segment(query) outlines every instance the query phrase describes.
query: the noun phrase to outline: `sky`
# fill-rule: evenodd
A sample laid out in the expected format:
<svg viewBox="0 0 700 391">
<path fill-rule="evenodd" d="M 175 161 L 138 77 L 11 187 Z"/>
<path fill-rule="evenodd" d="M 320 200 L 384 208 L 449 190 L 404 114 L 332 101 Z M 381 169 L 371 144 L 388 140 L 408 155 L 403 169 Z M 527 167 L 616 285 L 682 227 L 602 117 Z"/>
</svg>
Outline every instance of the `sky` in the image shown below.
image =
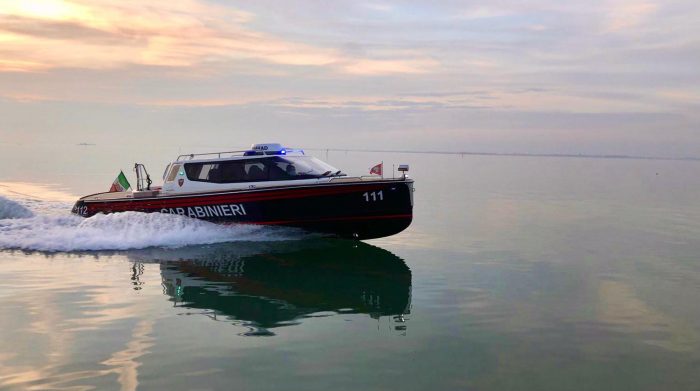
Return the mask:
<svg viewBox="0 0 700 391">
<path fill-rule="evenodd" d="M 535 153 L 617 154 L 678 157 L 700 156 L 700 4 L 695 0 L 535 1 L 383 1 L 65 0 L 0 1 L 0 144 L 70 146 L 81 142 L 124 147 L 144 143 L 174 148 L 236 148 L 256 142 L 281 142 L 294 147 L 397 149 Z"/>
</svg>

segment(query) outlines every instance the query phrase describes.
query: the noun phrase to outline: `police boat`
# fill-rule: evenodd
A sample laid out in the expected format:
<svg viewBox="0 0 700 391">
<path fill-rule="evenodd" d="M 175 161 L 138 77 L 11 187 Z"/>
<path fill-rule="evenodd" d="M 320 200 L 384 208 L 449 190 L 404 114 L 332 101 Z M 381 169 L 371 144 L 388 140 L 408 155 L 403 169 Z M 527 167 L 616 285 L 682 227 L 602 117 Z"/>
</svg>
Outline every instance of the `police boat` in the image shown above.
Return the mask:
<svg viewBox="0 0 700 391">
<path fill-rule="evenodd" d="M 340 170 L 298 149 L 286 148 L 279 144 L 255 144 L 248 150 L 181 155 L 165 168 L 162 187 L 151 186 L 152 182 L 145 167 L 140 163 L 135 164 L 137 189 L 93 194 L 80 198 L 72 209 L 72 213 L 85 217 L 97 214 L 129 211 L 175 214 L 217 223 L 230 224 L 235 223 L 298 227 L 307 230 L 344 238 L 367 239 L 389 236 L 401 232 L 410 225 L 412 218 L 414 181 L 407 176 L 408 165 L 399 165 L 399 178 L 386 178 L 378 176 L 348 176 Z"/>
</svg>

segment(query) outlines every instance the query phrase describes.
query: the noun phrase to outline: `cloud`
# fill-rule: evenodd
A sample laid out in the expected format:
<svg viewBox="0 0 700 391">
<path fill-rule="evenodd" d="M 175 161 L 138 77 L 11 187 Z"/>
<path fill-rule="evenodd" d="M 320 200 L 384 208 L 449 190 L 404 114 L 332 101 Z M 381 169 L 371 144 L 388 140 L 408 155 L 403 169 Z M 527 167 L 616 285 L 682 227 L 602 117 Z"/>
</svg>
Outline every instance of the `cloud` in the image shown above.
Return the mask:
<svg viewBox="0 0 700 391">
<path fill-rule="evenodd" d="M 575 107 L 584 112 L 608 113 L 629 110 L 651 110 L 658 109 L 659 102 L 636 94 L 622 93 L 557 91 L 543 88 L 508 88 L 488 91 L 480 90 L 445 92 L 417 92 L 392 95 L 385 94 L 371 95 L 316 95 L 312 97 L 294 96 L 267 98 L 255 97 L 232 99 L 163 99 L 140 102 L 142 106 L 175 107 L 189 107 L 254 106 L 295 110 L 350 110 L 357 114 L 372 112 L 410 112 L 415 113 L 435 112 L 449 110 L 517 110 L 521 112 L 537 112 L 563 106 Z"/>
<path fill-rule="evenodd" d="M 606 32 L 620 32 L 634 28 L 646 22 L 658 8 L 656 4 L 646 1 L 614 0 L 608 11 L 606 27 Z"/>
<path fill-rule="evenodd" d="M 424 73 L 438 66 L 437 62 L 427 58 L 373 58 L 369 56 L 358 57 L 336 49 L 295 42 L 257 31 L 250 27 L 255 18 L 253 14 L 196 0 L 176 0 L 164 2 L 147 2 L 132 0 L 105 0 L 98 2 L 79 0 L 37 0 L 32 2 L 0 3 L 0 71 L 11 72 L 23 71 L 28 72 L 58 68 L 87 68 L 98 69 L 124 67 L 130 65 L 178 67 L 192 67 L 207 63 L 245 59 L 289 66 L 324 67 L 336 72 L 358 75 L 371 75 L 413 73 Z"/>
<path fill-rule="evenodd" d="M 364 3 L 363 6 L 373 11 L 384 12 L 390 12 L 394 10 L 394 6 L 390 5 L 391 4 L 377 3 Z"/>
<path fill-rule="evenodd" d="M 475 7 L 474 7 L 458 13 L 455 17 L 456 19 L 467 20 L 472 20 L 494 18 L 512 15 L 512 11 L 501 7 L 496 7 L 484 6 L 480 5 Z"/>
<path fill-rule="evenodd" d="M 48 97 L 40 95 L 31 94 L 15 93 L 9 92 L 11 93 L 0 93 L 0 99 L 5 99 L 17 102 L 26 103 L 30 103 L 47 101 L 51 101 L 52 99 Z"/>
<path fill-rule="evenodd" d="M 47 66 L 41 62 L 7 59 L 0 59 L 0 72 L 30 72 L 42 70 L 47 68 Z"/>
<path fill-rule="evenodd" d="M 542 129 L 541 140 L 559 139 L 561 145 L 570 140 L 569 151 L 580 149 L 584 134 L 595 148 L 612 153 L 618 149 L 652 146 L 665 142 L 671 147 L 698 154 L 700 138 L 690 130 L 698 128 L 699 52 L 700 8 L 695 0 L 599 0 L 564 2 L 553 0 L 498 0 L 485 4 L 470 0 L 447 0 L 430 3 L 408 0 L 365 0 L 358 2 L 325 2 L 313 0 L 257 1 L 181 0 L 159 1 L 113 0 L 38 0 L 0 2 L 0 111 L 8 140 L 45 129 L 47 122 L 55 132 L 92 131 L 112 122 L 142 133 L 178 125 L 221 130 L 223 135 L 233 124 L 278 135 L 277 129 L 315 129 L 309 141 L 336 143 L 340 136 L 359 129 L 413 134 L 405 140 L 421 145 L 433 141 L 419 132 L 441 128 L 457 134 L 474 135 L 500 143 L 510 140 L 512 150 L 536 148 L 533 133 Z M 123 110 L 141 113 L 122 116 Z M 643 125 L 632 121 L 643 117 Z"/>
<path fill-rule="evenodd" d="M 427 59 L 405 60 L 382 60 L 361 59 L 357 60 L 340 61 L 341 69 L 348 73 L 360 75 L 370 75 L 400 73 L 427 73 L 429 69 L 434 69 L 438 64 L 435 60 Z"/>
</svg>

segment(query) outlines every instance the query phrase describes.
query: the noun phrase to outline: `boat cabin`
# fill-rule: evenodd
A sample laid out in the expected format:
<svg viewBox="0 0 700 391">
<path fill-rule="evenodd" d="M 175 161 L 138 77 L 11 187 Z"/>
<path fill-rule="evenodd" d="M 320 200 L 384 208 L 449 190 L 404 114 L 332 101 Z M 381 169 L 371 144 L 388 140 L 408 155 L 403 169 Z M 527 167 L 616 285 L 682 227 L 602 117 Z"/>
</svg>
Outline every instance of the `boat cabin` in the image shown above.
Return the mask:
<svg viewBox="0 0 700 391">
<path fill-rule="evenodd" d="M 215 191 L 219 189 L 247 189 L 261 187 L 282 186 L 294 184 L 315 183 L 346 175 L 336 168 L 314 157 L 306 155 L 303 150 L 286 148 L 279 144 L 254 144 L 250 150 L 181 155 L 166 167 L 163 176 L 162 192 L 167 193 L 184 192 Z"/>
</svg>

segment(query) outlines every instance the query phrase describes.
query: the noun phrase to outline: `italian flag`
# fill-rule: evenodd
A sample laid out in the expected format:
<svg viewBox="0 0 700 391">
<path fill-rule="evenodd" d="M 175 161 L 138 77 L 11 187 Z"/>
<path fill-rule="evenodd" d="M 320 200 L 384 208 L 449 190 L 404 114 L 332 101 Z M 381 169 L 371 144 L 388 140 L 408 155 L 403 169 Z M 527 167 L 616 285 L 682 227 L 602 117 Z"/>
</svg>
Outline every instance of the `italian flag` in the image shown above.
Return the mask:
<svg viewBox="0 0 700 391">
<path fill-rule="evenodd" d="M 121 192 L 125 191 L 131 187 L 126 177 L 123 172 L 121 170 L 119 174 L 111 186 L 109 192 Z"/>
</svg>

